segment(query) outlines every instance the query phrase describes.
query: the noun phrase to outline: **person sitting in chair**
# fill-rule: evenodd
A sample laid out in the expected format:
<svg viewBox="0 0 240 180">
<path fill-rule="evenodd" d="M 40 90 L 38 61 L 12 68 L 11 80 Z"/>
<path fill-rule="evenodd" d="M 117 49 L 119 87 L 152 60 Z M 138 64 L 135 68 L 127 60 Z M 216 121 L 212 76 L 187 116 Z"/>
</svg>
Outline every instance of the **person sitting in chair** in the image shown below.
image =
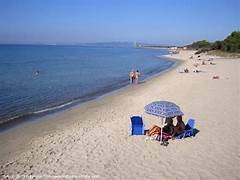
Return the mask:
<svg viewBox="0 0 240 180">
<path fill-rule="evenodd" d="M 150 136 L 154 136 L 154 135 L 162 133 L 161 132 L 161 128 L 159 126 L 155 125 L 147 131 L 147 135 Z"/>
<path fill-rule="evenodd" d="M 169 118 L 166 118 L 165 122 L 166 124 L 163 128 L 163 132 L 167 134 L 172 135 L 174 131 L 173 118 L 171 117 L 167 117 Z"/>
<path fill-rule="evenodd" d="M 171 118 L 166 118 L 165 122 L 166 124 L 163 128 L 163 132 L 167 134 L 172 135 L 172 134 L 174 131 L 173 119 Z M 152 136 L 156 134 L 159 134 L 160 136 L 161 132 L 161 127 L 160 127 L 156 125 L 153 126 L 153 127 L 148 130 L 147 135 Z"/>
<path fill-rule="evenodd" d="M 177 123 L 175 127 L 174 125 L 173 135 L 172 133 L 173 140 L 175 136 L 182 133 L 185 129 L 185 125 L 183 121 L 182 120 L 182 116 L 177 116 Z"/>
</svg>

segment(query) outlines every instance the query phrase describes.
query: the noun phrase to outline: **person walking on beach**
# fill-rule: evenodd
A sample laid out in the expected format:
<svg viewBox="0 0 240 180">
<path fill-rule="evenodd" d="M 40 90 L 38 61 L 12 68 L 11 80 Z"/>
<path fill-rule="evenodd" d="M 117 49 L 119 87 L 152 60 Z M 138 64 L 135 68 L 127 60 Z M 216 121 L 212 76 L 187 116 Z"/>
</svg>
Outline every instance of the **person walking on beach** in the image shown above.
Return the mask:
<svg viewBox="0 0 240 180">
<path fill-rule="evenodd" d="M 130 84 L 133 84 L 134 83 L 134 79 L 135 71 L 133 69 L 129 72 L 129 76 Z"/>
</svg>

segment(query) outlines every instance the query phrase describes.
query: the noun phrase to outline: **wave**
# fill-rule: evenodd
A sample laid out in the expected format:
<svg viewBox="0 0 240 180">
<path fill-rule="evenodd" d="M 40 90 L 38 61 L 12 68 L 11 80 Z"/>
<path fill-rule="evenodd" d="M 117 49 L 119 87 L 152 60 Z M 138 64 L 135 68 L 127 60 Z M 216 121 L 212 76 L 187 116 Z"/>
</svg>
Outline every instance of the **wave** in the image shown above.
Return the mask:
<svg viewBox="0 0 240 180">
<path fill-rule="evenodd" d="M 26 121 L 30 120 L 34 120 L 37 118 L 35 117 L 40 117 L 49 113 L 64 109 L 64 108 L 68 108 L 66 107 L 70 106 L 76 102 L 76 100 L 72 100 L 74 101 L 64 103 L 64 104 L 59 105 L 51 107 L 50 107 L 40 110 L 32 112 L 28 112 L 24 114 L 11 117 L 0 121 L 0 131 L 2 131 L 8 129 L 12 127 L 14 127 L 19 124 Z"/>
<path fill-rule="evenodd" d="M 30 113 L 33 114 L 37 114 L 46 112 L 51 111 L 58 110 L 56 109 L 61 109 L 65 107 L 74 103 L 74 101 L 70 101 L 72 102 L 67 102 L 67 103 L 52 107 L 37 111 Z"/>
</svg>

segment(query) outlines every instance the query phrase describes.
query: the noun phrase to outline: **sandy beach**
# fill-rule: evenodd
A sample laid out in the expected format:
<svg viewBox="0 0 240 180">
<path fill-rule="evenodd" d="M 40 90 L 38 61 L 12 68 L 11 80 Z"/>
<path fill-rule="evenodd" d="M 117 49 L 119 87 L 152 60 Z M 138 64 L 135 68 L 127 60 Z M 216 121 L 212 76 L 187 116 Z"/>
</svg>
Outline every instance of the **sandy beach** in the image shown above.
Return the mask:
<svg viewBox="0 0 240 180">
<path fill-rule="evenodd" d="M 162 75 L 150 79 L 138 85 L 129 86 L 97 99 L 49 116 L 42 118 L 37 121 L 29 122 L 0 134 L 0 179 L 32 178 L 41 179 L 49 179 L 53 178 L 62 179 L 130 179 L 240 179 L 240 123 L 240 103 L 239 89 L 240 85 L 240 59 L 227 59 L 214 57 L 214 65 L 210 65 L 208 60 L 205 65 L 201 65 L 202 60 L 210 59 L 208 55 L 201 55 L 201 60 L 197 60 L 197 55 L 192 59 L 188 58 L 195 53 L 191 51 L 181 51 L 180 54 L 168 55 L 169 58 L 173 58 L 181 62 L 177 67 Z M 169 140 L 169 146 L 162 146 L 158 141 L 146 140 L 146 136 L 129 136 L 130 119 L 131 115 L 139 115 L 143 117 L 146 129 L 155 124 L 160 124 L 159 119 L 144 113 L 144 106 L 155 100 L 165 100 L 174 102 L 179 105 L 184 113 L 183 119 L 185 123 L 190 117 L 196 119 L 196 127 L 199 131 L 194 138 L 187 138 L 183 140 Z M 194 73 L 195 68 L 193 64 L 199 62 L 198 68 L 202 72 Z M 190 73 L 178 73 L 185 68 L 189 69 Z M 212 79 L 216 75 L 219 79 Z"/>
</svg>

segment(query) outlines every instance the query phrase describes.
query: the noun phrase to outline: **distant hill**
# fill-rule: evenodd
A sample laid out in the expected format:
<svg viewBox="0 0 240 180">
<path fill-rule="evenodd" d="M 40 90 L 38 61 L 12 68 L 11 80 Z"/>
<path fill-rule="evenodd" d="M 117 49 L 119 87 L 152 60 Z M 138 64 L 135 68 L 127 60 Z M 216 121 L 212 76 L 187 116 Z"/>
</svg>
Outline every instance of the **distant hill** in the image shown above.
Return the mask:
<svg viewBox="0 0 240 180">
<path fill-rule="evenodd" d="M 142 43 L 137 43 L 136 41 L 135 46 L 137 48 L 166 48 L 177 47 L 175 45 L 171 45 L 157 44 Z"/>
<path fill-rule="evenodd" d="M 132 42 L 97 42 L 95 43 L 76 43 L 73 45 L 87 46 L 91 47 L 95 46 L 100 47 L 133 47 L 134 45 L 134 43 Z"/>
</svg>

